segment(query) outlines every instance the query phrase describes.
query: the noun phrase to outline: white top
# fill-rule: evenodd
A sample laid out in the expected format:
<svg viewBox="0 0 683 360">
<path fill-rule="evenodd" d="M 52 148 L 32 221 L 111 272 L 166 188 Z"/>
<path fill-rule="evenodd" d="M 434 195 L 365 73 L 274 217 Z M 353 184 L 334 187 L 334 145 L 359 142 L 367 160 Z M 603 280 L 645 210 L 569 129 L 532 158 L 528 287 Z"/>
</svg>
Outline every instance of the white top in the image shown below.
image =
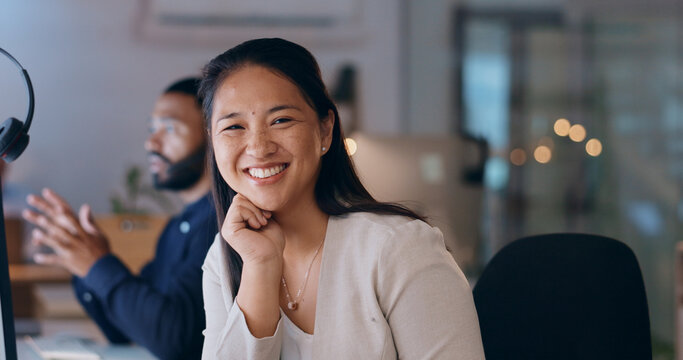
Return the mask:
<svg viewBox="0 0 683 360">
<path fill-rule="evenodd" d="M 311 360 L 312 347 L 314 335 L 306 333 L 302 330 L 288 318 L 281 309 L 281 315 L 284 325 L 284 329 L 281 353 L 280 360 Z"/>
<path fill-rule="evenodd" d="M 471 291 L 466 279 L 445 248 L 442 233 L 426 223 L 401 216 L 390 216 L 365 213 L 356 213 L 343 216 L 330 216 L 321 260 L 316 309 L 316 316 L 310 356 L 314 359 L 485 359 L 476 311 Z M 203 286 L 206 326 L 202 359 L 279 359 L 282 354 L 286 328 L 284 316 L 280 320 L 273 336 L 256 339 L 248 329 L 243 313 L 233 300 L 228 280 L 227 245 L 218 234 L 204 262 Z"/>
</svg>

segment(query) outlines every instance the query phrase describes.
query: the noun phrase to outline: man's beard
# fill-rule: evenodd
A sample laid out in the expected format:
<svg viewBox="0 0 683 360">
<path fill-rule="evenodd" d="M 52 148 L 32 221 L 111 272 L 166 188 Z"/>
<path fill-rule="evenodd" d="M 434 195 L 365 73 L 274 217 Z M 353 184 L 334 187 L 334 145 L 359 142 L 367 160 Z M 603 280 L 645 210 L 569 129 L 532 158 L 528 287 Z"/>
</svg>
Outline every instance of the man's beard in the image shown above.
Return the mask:
<svg viewBox="0 0 683 360">
<path fill-rule="evenodd" d="M 155 188 L 161 190 L 169 190 L 176 191 L 185 190 L 191 187 L 197 183 L 204 173 L 205 168 L 206 146 L 205 144 L 197 148 L 199 149 L 185 158 L 175 163 L 171 163 L 169 159 L 156 152 L 150 152 L 150 154 L 158 157 L 164 161 L 168 166 L 164 172 L 165 177 L 157 173 L 153 174 L 153 183 Z"/>
</svg>

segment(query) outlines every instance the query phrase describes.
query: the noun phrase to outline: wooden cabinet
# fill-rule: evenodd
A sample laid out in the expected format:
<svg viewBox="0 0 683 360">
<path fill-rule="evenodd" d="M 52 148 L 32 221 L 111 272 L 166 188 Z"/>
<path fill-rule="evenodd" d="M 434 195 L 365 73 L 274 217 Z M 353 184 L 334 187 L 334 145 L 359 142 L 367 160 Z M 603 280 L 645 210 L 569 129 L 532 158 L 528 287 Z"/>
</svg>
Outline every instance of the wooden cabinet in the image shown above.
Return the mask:
<svg viewBox="0 0 683 360">
<path fill-rule="evenodd" d="M 157 241 L 160 234 L 168 220 L 168 216 L 162 215 L 112 215 L 96 216 L 96 222 L 109 239 L 112 252 L 118 256 L 133 273 L 138 273 L 144 265 L 154 257 Z"/>
</svg>

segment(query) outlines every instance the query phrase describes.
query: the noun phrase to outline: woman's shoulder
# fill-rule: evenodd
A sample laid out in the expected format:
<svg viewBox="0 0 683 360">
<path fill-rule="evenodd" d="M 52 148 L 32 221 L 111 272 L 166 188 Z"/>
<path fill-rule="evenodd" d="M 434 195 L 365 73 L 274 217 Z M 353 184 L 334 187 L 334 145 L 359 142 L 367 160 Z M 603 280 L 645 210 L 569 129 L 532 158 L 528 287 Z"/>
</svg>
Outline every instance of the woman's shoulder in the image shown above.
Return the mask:
<svg viewBox="0 0 683 360">
<path fill-rule="evenodd" d="M 387 231 L 391 231 L 405 227 L 414 227 L 426 230 L 431 229 L 436 229 L 424 221 L 401 215 L 394 215 L 380 214 L 368 212 L 355 212 L 337 216 L 333 216 L 330 218 L 344 226 L 355 227 L 361 227 Z"/>
<path fill-rule="evenodd" d="M 440 230 L 424 221 L 404 216 L 366 213 L 354 213 L 343 216 L 335 217 L 332 225 L 333 229 L 338 235 L 329 244 L 340 257 L 344 259 L 344 264 L 353 263 L 353 267 L 365 269 L 375 268 L 381 282 L 385 285 L 391 283 L 398 284 L 425 269 L 436 266 L 440 266 L 448 271 L 460 272 L 453 258 L 446 249 L 443 236 Z"/>
<path fill-rule="evenodd" d="M 384 247 L 387 241 L 393 246 L 403 243 L 420 243 L 423 247 L 426 242 L 431 242 L 443 247 L 443 236 L 440 230 L 421 220 L 399 215 L 388 215 L 365 212 L 360 212 L 332 217 L 334 230 L 335 231 L 342 234 L 349 241 L 364 241 L 366 246 L 374 243 L 380 247 Z"/>
</svg>

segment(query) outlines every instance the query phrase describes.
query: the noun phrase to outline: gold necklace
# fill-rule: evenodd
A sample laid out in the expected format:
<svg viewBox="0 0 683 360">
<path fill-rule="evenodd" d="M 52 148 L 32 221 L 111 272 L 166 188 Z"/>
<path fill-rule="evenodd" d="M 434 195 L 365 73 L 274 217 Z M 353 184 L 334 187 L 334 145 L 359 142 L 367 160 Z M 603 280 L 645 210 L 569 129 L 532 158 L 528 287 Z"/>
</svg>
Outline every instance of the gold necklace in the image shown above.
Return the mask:
<svg viewBox="0 0 683 360">
<path fill-rule="evenodd" d="M 304 276 L 303 284 L 298 290 L 296 296 L 293 301 L 291 297 L 283 273 L 281 280 L 285 291 L 285 295 L 287 300 L 287 308 L 292 311 L 296 310 L 301 299 L 300 298 L 305 290 L 312 266 L 319 252 L 322 247 L 324 241 L 324 237 L 315 252 L 313 257 Z"/>
</svg>

